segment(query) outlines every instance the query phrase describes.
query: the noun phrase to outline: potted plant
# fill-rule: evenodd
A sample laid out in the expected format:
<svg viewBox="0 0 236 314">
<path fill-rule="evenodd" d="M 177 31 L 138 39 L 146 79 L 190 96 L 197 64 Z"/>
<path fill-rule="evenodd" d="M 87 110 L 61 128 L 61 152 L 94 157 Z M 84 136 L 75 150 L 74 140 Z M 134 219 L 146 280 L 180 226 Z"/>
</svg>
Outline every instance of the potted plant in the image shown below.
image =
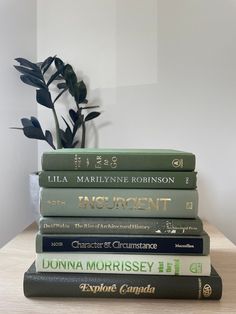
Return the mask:
<svg viewBox="0 0 236 314">
<path fill-rule="evenodd" d="M 99 106 L 88 106 L 87 93 L 87 89 L 83 80 L 79 80 L 70 64 L 66 64 L 59 58 L 55 56 L 53 57 L 49 56 L 43 62 L 35 63 L 23 58 L 18 58 L 14 59 L 20 64 L 13 67 L 22 74 L 20 78 L 22 82 L 36 88 L 36 99 L 37 103 L 51 110 L 54 120 L 55 125 L 56 143 L 54 143 L 52 133 L 48 130 L 43 131 L 39 121 L 36 117 L 26 118 L 21 118 L 22 128 L 15 128 L 23 131 L 26 137 L 46 141 L 53 149 L 60 148 L 72 148 L 77 147 L 84 148 L 86 144 L 86 123 L 91 120 L 99 116 L 101 112 L 93 111 L 85 115 L 84 111 L 87 109 L 93 109 Z M 56 103 L 64 93 L 69 93 L 75 104 L 75 109 L 68 107 L 68 117 L 62 117 L 64 124 L 64 128 L 61 127 L 59 122 L 58 115 L 56 108 Z M 52 86 L 56 87 L 56 93 L 52 91 Z M 79 129 L 81 129 L 81 136 L 79 139 Z"/>
<path fill-rule="evenodd" d="M 34 63 L 24 58 L 18 58 L 14 59 L 20 64 L 13 67 L 22 74 L 20 78 L 22 82 L 36 88 L 36 99 L 37 103 L 51 110 L 54 122 L 55 130 L 55 141 L 50 130 L 43 130 L 40 123 L 36 117 L 24 118 L 21 119 L 22 127 L 13 128 L 23 131 L 24 135 L 29 138 L 46 141 L 52 149 L 67 148 L 73 148 L 77 147 L 84 148 L 86 144 L 86 126 L 87 122 L 99 116 L 101 112 L 93 111 L 85 114 L 87 109 L 93 109 L 100 106 L 88 106 L 87 93 L 87 89 L 83 80 L 78 79 L 71 65 L 65 63 L 59 58 L 55 56 L 53 57 L 50 56 L 42 62 Z M 39 192 L 38 175 L 35 173 L 30 175 L 30 196 L 31 206 L 36 222 L 39 218 Z M 67 92 L 74 103 L 74 107 L 68 105 L 68 115 L 59 120 L 56 108 L 56 104 L 60 97 Z M 64 125 L 62 128 L 60 125 L 60 120 Z"/>
</svg>

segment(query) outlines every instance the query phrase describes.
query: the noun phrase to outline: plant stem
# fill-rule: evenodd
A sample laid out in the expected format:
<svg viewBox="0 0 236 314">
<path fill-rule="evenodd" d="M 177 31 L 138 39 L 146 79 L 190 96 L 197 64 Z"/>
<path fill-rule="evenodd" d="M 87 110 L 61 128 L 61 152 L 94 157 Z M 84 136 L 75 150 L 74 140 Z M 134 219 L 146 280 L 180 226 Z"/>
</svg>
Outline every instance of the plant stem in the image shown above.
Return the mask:
<svg viewBox="0 0 236 314">
<path fill-rule="evenodd" d="M 86 132 L 85 121 L 83 121 L 82 124 L 82 137 L 81 148 L 85 148 L 85 138 Z"/>
<path fill-rule="evenodd" d="M 55 109 L 55 108 L 52 109 L 53 113 L 55 122 L 56 133 L 57 149 L 63 148 L 62 147 L 62 145 L 60 135 L 59 128 L 60 130 L 59 125 L 59 124 L 57 116 Z"/>
</svg>

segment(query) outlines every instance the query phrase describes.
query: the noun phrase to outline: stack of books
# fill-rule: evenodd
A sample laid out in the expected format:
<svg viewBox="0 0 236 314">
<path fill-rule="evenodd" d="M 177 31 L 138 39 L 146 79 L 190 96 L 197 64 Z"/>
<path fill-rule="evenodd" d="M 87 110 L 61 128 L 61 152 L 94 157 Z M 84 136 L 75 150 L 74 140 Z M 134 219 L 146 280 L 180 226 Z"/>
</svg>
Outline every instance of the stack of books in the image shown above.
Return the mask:
<svg viewBox="0 0 236 314">
<path fill-rule="evenodd" d="M 108 150 L 84 149 L 63 149 L 43 154 L 42 165 L 39 181 L 41 187 L 40 196 L 41 215 L 39 232 L 36 238 L 36 261 L 24 275 L 24 292 L 26 297 L 99 297 L 201 299 L 220 299 L 222 292 L 222 282 L 220 277 L 211 265 L 209 250 L 210 242 L 208 234 L 204 232 L 202 222 L 198 215 L 198 192 L 196 187 L 195 154 L 175 150 L 133 149 Z"/>
</svg>

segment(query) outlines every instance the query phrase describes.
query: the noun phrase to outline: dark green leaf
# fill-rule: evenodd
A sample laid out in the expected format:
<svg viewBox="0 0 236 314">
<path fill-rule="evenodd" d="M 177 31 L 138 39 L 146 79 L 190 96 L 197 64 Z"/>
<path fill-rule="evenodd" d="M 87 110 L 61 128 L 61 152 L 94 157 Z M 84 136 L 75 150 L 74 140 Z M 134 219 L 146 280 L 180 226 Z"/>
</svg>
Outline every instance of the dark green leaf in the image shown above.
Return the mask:
<svg viewBox="0 0 236 314">
<path fill-rule="evenodd" d="M 31 138 L 43 139 L 42 137 L 43 132 L 40 124 L 37 118 L 32 116 L 30 119 L 24 118 L 21 119 L 21 122 L 23 126 L 23 130 L 26 136 Z M 30 137 L 31 136 L 38 136 L 36 137 Z"/>
<path fill-rule="evenodd" d="M 74 97 L 77 104 L 84 103 L 85 100 L 87 95 L 87 89 L 85 83 L 82 81 L 79 82 L 78 81 L 74 87 Z"/>
<path fill-rule="evenodd" d="M 62 73 L 63 69 L 64 66 L 63 66 L 53 74 L 50 78 L 47 83 L 47 87 L 48 86 Z"/>
<path fill-rule="evenodd" d="M 26 118 L 22 118 L 21 121 L 21 122 L 23 126 L 23 127 L 32 126 L 33 126 L 33 125 L 30 119 Z"/>
<path fill-rule="evenodd" d="M 99 116 L 100 114 L 100 112 L 92 112 L 90 113 L 85 117 L 85 121 L 88 121 L 93 119 Z"/>
<path fill-rule="evenodd" d="M 36 127 L 36 128 L 40 128 L 41 130 L 41 126 L 37 118 L 32 116 L 31 115 L 31 119 L 32 125 Z"/>
<path fill-rule="evenodd" d="M 63 131 L 61 128 L 60 130 L 60 135 L 62 144 L 64 148 L 71 148 L 72 146 L 72 138 L 70 133 L 66 128 L 66 131 Z"/>
<path fill-rule="evenodd" d="M 45 88 L 45 84 L 40 80 L 39 79 L 28 74 L 23 74 L 25 75 L 21 75 L 20 78 L 25 84 L 33 86 L 39 88 Z"/>
<path fill-rule="evenodd" d="M 71 131 L 70 126 L 69 125 L 63 116 L 62 117 L 62 118 L 66 125 L 69 130 Z M 71 133 L 72 133 L 73 132 L 71 132 Z"/>
<path fill-rule="evenodd" d="M 63 116 L 62 118 L 65 123 L 67 127 L 66 127 L 65 131 L 62 131 L 61 129 L 61 134 L 63 135 L 62 138 L 62 143 L 64 148 L 70 148 L 72 147 L 73 139 L 74 141 L 74 136 L 69 125 Z"/>
<path fill-rule="evenodd" d="M 67 88 L 67 87 L 66 83 L 62 82 L 64 83 L 58 83 L 57 85 L 58 89 L 63 89 Z"/>
<path fill-rule="evenodd" d="M 71 95 L 74 96 L 75 94 L 75 89 L 77 81 L 77 77 L 71 65 L 67 64 L 64 68 L 64 75 L 63 73 L 66 83 L 66 84 L 68 88 Z"/>
<path fill-rule="evenodd" d="M 59 58 L 56 57 L 54 61 L 55 66 L 57 69 L 58 71 L 59 69 L 60 68 L 63 66 L 64 66 L 64 62 Z"/>
<path fill-rule="evenodd" d="M 38 89 L 36 92 L 36 99 L 38 103 L 48 108 L 53 109 L 54 107 L 51 97 L 51 96 L 50 92 L 46 89 Z"/>
<path fill-rule="evenodd" d="M 63 145 L 64 142 L 66 142 L 65 134 L 64 130 L 60 129 L 59 130 L 60 137 Z M 64 145 L 63 146 L 64 148 Z"/>
<path fill-rule="evenodd" d="M 52 135 L 50 131 L 46 130 L 45 134 L 45 138 L 49 145 L 54 149 L 56 149 L 53 143 L 53 139 Z"/>
<path fill-rule="evenodd" d="M 41 67 L 41 68 L 43 72 L 43 73 L 47 73 L 46 72 L 49 68 L 51 64 L 52 64 L 56 57 L 56 56 L 52 57 L 48 57 L 43 63 Z"/>
<path fill-rule="evenodd" d="M 16 58 L 15 60 L 21 64 L 19 65 L 21 65 L 28 68 L 33 69 L 40 72 L 40 70 L 37 65 L 38 64 L 33 63 L 28 60 L 24 58 Z"/>
<path fill-rule="evenodd" d="M 45 138 L 45 137 L 43 133 L 42 129 L 39 129 L 33 126 L 27 126 L 29 127 L 24 127 L 23 130 L 24 134 L 26 137 L 35 139 L 44 140 Z"/>
<path fill-rule="evenodd" d="M 69 114 L 71 118 L 74 123 L 78 120 L 79 113 L 75 111 L 72 109 L 70 109 L 69 112 Z"/>
<path fill-rule="evenodd" d="M 85 116 L 81 115 L 79 116 L 78 117 L 78 118 L 76 122 L 74 123 L 73 128 L 73 139 L 75 136 L 77 131 L 81 126 L 83 122 L 83 117 Z"/>
<path fill-rule="evenodd" d="M 50 56 L 46 58 L 41 64 L 41 70 L 45 70 L 43 69 L 50 63 L 53 58 L 53 57 Z"/>
<path fill-rule="evenodd" d="M 68 126 L 65 131 L 66 136 L 68 144 L 69 142 L 70 144 L 71 145 L 73 140 L 72 135 L 72 134 L 71 130 Z"/>
<path fill-rule="evenodd" d="M 70 64 L 66 64 L 66 66 L 64 68 L 64 77 L 66 81 L 69 81 L 73 84 L 71 85 L 75 85 L 77 82 L 77 77 L 71 65 Z"/>
<path fill-rule="evenodd" d="M 50 131 L 46 130 L 45 135 L 44 134 L 38 119 L 32 116 L 30 119 L 24 118 L 21 119 L 21 120 L 23 127 L 24 128 L 14 128 L 17 129 L 23 130 L 25 136 L 32 139 L 43 140 L 44 140 L 54 149 L 56 149 L 53 143 L 53 140 L 52 135 Z"/>
<path fill-rule="evenodd" d="M 32 70 L 25 67 L 19 66 L 14 66 L 18 72 L 19 71 L 21 73 L 26 74 L 30 74 L 28 75 L 33 76 L 40 79 L 41 80 L 43 80 L 43 76 L 42 76 L 41 72 L 34 70 L 34 69 Z"/>
</svg>

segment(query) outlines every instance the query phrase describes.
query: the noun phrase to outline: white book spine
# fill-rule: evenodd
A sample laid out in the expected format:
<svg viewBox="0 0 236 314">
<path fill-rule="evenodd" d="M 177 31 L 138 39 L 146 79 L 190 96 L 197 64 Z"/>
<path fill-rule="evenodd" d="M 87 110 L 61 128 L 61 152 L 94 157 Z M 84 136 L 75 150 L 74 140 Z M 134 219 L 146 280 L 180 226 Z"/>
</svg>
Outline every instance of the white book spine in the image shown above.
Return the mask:
<svg viewBox="0 0 236 314">
<path fill-rule="evenodd" d="M 51 272 L 92 273 L 105 273 L 128 274 L 164 275 L 209 276 L 211 268 L 210 256 L 205 256 L 165 255 L 157 255 L 121 254 L 115 254 L 71 253 L 39 253 L 36 257 L 36 272 Z"/>
</svg>

